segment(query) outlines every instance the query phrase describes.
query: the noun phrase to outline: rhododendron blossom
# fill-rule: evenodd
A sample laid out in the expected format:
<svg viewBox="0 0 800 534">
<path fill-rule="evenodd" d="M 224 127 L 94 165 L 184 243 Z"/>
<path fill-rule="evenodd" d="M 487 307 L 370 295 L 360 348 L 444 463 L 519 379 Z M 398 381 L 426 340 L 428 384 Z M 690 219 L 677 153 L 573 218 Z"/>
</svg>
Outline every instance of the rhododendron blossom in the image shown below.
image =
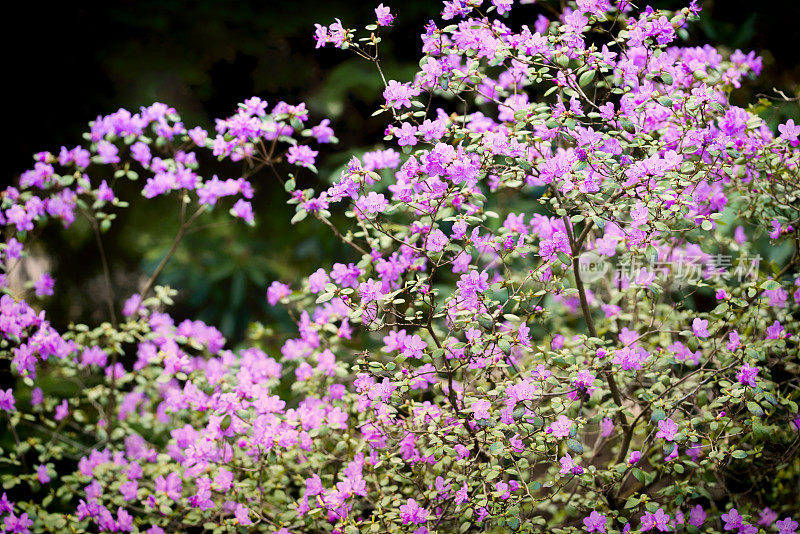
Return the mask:
<svg viewBox="0 0 800 534">
<path fill-rule="evenodd" d="M 800 286 L 800 126 L 790 119 L 772 129 L 758 113 L 773 101 L 740 108 L 731 93 L 761 72 L 757 54 L 683 45 L 679 39 L 701 10 L 695 3 L 676 11 L 641 8 L 620 0 L 570 0 L 527 21 L 523 6 L 509 0 L 445 1 L 440 17 L 423 27 L 418 74 L 402 81 L 385 79 L 377 47 L 396 19 L 389 5 L 369 6 L 371 23 L 361 32 L 339 19 L 307 28 L 317 48 L 330 45 L 373 63 L 381 88 L 374 120 L 385 120 L 384 138 L 330 160 L 337 124 L 304 104 L 247 99 L 209 131 L 183 123 L 177 110 L 161 103 L 96 117 L 80 146 L 35 154 L 31 169 L 0 194 L 0 356 L 6 363 L 0 406 L 4 427 L 0 528 L 5 532 L 177 532 L 249 530 L 283 534 L 310 532 L 644 532 L 797 530 Z M 258 225 L 260 213 L 253 192 L 271 181 L 286 199 L 284 232 L 314 225 L 337 244 L 335 257 L 323 258 L 307 272 L 265 282 L 261 295 L 281 320 L 251 325 L 245 341 L 232 347 L 213 324 L 169 315 L 177 290 L 161 285 L 161 271 L 182 247 L 185 234 L 210 227 L 212 210 L 238 224 Z M 47 304 L 62 289 L 44 269 L 20 269 L 43 249 L 35 240 L 49 224 L 73 233 L 79 216 L 89 220 L 100 244 L 128 203 L 155 200 L 174 209 L 181 225 L 159 267 L 107 303 L 97 324 L 55 327 Z M 210 157 L 226 162 L 218 177 L 205 166 Z"/>
</svg>

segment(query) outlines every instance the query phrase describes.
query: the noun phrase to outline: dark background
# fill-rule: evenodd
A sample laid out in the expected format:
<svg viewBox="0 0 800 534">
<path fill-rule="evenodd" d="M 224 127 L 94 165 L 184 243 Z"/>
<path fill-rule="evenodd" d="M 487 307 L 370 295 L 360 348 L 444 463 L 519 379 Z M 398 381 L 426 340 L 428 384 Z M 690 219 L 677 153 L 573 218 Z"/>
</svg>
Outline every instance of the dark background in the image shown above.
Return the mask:
<svg viewBox="0 0 800 534">
<path fill-rule="evenodd" d="M 269 101 L 308 102 L 312 124 L 329 117 L 344 150 L 333 149 L 321 152 L 320 180 L 324 180 L 352 154 L 381 140 L 385 118 L 368 118 L 379 103 L 381 85 L 373 66 L 347 52 L 330 48 L 315 50 L 312 36 L 315 22 L 327 25 L 337 16 L 346 27 L 359 28 L 374 21 L 373 3 L 337 0 L 298 0 L 285 2 L 145 0 L 45 4 L 34 2 L 15 3 L 15 13 L 6 12 L 4 81 L 7 90 L 4 180 L 10 181 L 32 165 L 32 153 L 77 145 L 90 120 L 123 107 L 134 110 L 158 100 L 176 107 L 187 126 L 213 127 L 213 118 L 232 115 L 238 103 L 255 94 Z M 322 227 L 307 221 L 287 231 L 291 210 L 281 189 L 265 174 L 254 178 L 257 227 L 219 224 L 191 234 L 161 281 L 183 290 L 174 315 L 198 317 L 218 325 L 236 342 L 251 319 L 286 320 L 265 304 L 264 289 L 273 279 L 291 280 L 347 256 Z M 735 101 L 743 106 L 775 87 L 794 94 L 800 80 L 799 29 L 800 1 L 715 0 L 705 2 L 701 22 L 691 27 L 689 44 L 710 43 L 728 51 L 738 48 L 757 51 L 765 59 L 763 76 L 736 92 Z M 48 306 L 50 315 L 60 326 L 71 320 L 104 321 L 99 260 L 87 224 L 78 221 L 70 234 L 51 229 L 44 237 L 49 242 L 57 292 Z M 153 268 L 168 247 L 178 224 L 170 209 L 159 201 L 143 203 L 121 214 L 119 223 L 104 238 L 113 266 L 116 302 L 121 303 Z M 423 26 L 430 19 L 437 19 L 441 1 L 386 2 L 398 18 L 381 47 L 388 78 L 409 79 L 417 69 Z M 798 111 L 784 105 L 766 112 L 772 127 Z M 526 6 L 509 22 L 514 26 L 535 21 L 536 6 Z M 687 2 L 657 1 L 652 6 L 674 9 Z M 236 168 L 213 169 L 223 177 L 237 177 Z M 220 222 L 226 218 L 217 213 L 204 223 Z M 307 177 L 305 186 L 320 185 Z"/>
</svg>

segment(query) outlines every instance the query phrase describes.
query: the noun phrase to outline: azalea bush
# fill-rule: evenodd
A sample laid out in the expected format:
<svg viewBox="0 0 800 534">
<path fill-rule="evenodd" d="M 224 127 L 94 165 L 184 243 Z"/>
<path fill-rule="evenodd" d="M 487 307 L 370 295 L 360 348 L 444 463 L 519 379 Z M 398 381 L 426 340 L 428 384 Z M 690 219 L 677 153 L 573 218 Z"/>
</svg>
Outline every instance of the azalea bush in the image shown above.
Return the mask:
<svg viewBox="0 0 800 534">
<path fill-rule="evenodd" d="M 729 105 L 730 93 L 761 70 L 756 54 L 680 47 L 681 35 L 700 9 L 694 4 L 675 12 L 638 8 L 625 1 L 581 0 L 527 24 L 511 23 L 512 0 L 451 0 L 424 29 L 419 73 L 412 81 L 385 80 L 379 53 L 382 36 L 395 18 L 388 6 L 378 5 L 375 22 L 358 32 L 338 20 L 313 32 L 318 47 L 333 46 L 373 63 L 384 85 L 386 136 L 314 190 L 306 187 L 336 138 L 328 120 L 310 120 L 306 105 L 248 99 L 211 132 L 184 124 L 174 108 L 158 103 L 134 113 L 123 110 L 93 121 L 82 145 L 36 154 L 34 167 L 1 194 L 0 355 L 6 363 L 0 410 L 5 425 L 0 439 L 1 527 L 3 532 L 180 532 L 184 531 L 353 532 L 797 532 L 800 515 L 800 360 L 798 356 L 800 231 L 799 126 L 789 121 L 772 133 L 756 111 Z M 242 346 L 230 347 L 214 326 L 168 314 L 177 290 L 159 284 L 159 276 L 187 235 L 221 214 L 249 225 L 258 217 L 249 201 L 259 184 L 278 180 L 287 192 L 287 226 L 320 225 L 348 251 L 351 262 L 324 264 L 303 278 L 276 280 L 264 289 L 270 305 L 284 309 L 295 329 L 255 322 Z M 152 199 L 171 205 L 181 225 L 167 253 L 120 310 L 113 304 L 113 274 L 106 271 L 107 321 L 58 331 L 48 321 L 47 299 L 60 285 L 47 274 L 25 281 L 20 264 L 58 254 L 36 244 L 41 232 L 83 224 L 94 234 L 105 267 L 104 235 L 128 204 Z M 236 177 L 207 176 L 201 163 L 211 157 L 242 165 Z M 137 198 L 116 196 L 132 180 L 140 189 Z"/>
</svg>

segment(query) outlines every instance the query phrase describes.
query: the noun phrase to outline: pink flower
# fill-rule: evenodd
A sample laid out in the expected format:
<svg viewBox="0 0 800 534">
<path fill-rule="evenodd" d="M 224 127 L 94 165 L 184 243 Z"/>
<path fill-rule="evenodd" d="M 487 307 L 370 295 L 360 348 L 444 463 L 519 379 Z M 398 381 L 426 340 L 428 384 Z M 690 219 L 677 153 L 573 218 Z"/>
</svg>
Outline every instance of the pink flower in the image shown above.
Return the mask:
<svg viewBox="0 0 800 534">
<path fill-rule="evenodd" d="M 724 524 L 723 526 L 725 530 L 731 530 L 738 529 L 742 524 L 743 518 L 738 512 L 736 508 L 732 508 L 728 513 L 720 515 Z"/>
<path fill-rule="evenodd" d="M 48 273 L 43 273 L 37 281 L 33 285 L 35 292 L 36 296 L 40 297 L 52 295 L 55 281 Z"/>
<path fill-rule="evenodd" d="M 655 437 L 658 438 L 662 438 L 668 441 L 673 441 L 678 430 L 678 425 L 670 418 L 658 421 L 658 427 L 659 429 Z"/>
<path fill-rule="evenodd" d="M 660 507 L 653 515 L 647 512 L 641 517 L 641 531 L 648 531 L 655 528 L 660 531 L 665 532 L 669 530 L 669 522 L 670 516 L 665 513 Z"/>
<path fill-rule="evenodd" d="M 559 463 L 561 464 L 560 473 L 563 474 L 571 474 L 578 475 L 583 473 L 583 468 L 575 463 L 573 459 L 568 452 L 564 457 L 560 458 Z"/>
<path fill-rule="evenodd" d="M 377 22 L 379 26 L 387 26 L 391 25 L 395 17 L 390 12 L 390 8 L 381 4 L 375 9 L 375 13 L 377 18 Z"/>
<path fill-rule="evenodd" d="M 756 386 L 755 378 L 759 371 L 759 369 L 755 367 L 752 367 L 745 363 L 741 367 L 736 376 L 737 380 L 742 384 L 752 387 Z"/>
<path fill-rule="evenodd" d="M 487 400 L 481 400 L 474 401 L 470 407 L 473 414 L 474 420 L 486 419 L 490 418 L 490 414 L 489 410 L 491 407 L 491 402 Z"/>
<path fill-rule="evenodd" d="M 282 283 L 277 281 L 273 281 L 269 287 L 267 291 L 267 300 L 269 304 L 273 306 L 277 304 L 282 299 L 291 295 L 291 290 L 288 285 Z"/>
<path fill-rule="evenodd" d="M 709 337 L 708 324 L 708 320 L 704 320 L 696 317 L 693 321 L 692 326 L 693 332 L 695 336 L 701 338 L 705 338 Z"/>
<path fill-rule="evenodd" d="M 603 437 L 609 437 L 613 433 L 615 426 L 612 420 L 606 417 L 602 419 L 601 424 L 601 433 Z"/>
<path fill-rule="evenodd" d="M 698 504 L 690 510 L 689 524 L 695 526 L 699 528 L 705 521 L 707 515 L 702 506 Z"/>
<path fill-rule="evenodd" d="M 737 331 L 735 329 L 729 333 L 729 341 L 725 346 L 731 351 L 735 351 L 740 345 L 740 337 Z"/>
<path fill-rule="evenodd" d="M 234 512 L 235 518 L 239 524 L 244 526 L 248 525 L 252 525 L 253 523 L 249 516 L 249 508 L 240 503 L 236 507 Z"/>
<path fill-rule="evenodd" d="M 0 409 L 8 412 L 15 411 L 15 399 L 13 395 L 13 390 L 9 387 L 6 391 L 0 390 Z"/>
<path fill-rule="evenodd" d="M 779 515 L 768 507 L 766 507 L 760 511 L 760 516 L 758 524 L 768 527 L 772 525 L 776 520 Z"/>
<path fill-rule="evenodd" d="M 428 235 L 426 243 L 426 251 L 438 252 L 442 251 L 447 244 L 448 240 L 446 236 L 440 229 L 436 229 Z"/>
<path fill-rule="evenodd" d="M 234 205 L 231 211 L 233 215 L 242 219 L 248 223 L 254 223 L 254 216 L 252 207 L 251 203 L 243 199 L 239 199 Z"/>
<path fill-rule="evenodd" d="M 565 437 L 570 435 L 570 429 L 573 421 L 569 418 L 563 415 L 560 415 L 557 420 L 548 427 L 547 432 L 552 434 L 555 437 Z"/>
<path fill-rule="evenodd" d="M 767 334 L 766 339 L 781 339 L 783 336 L 784 328 L 777 319 L 773 324 L 767 328 Z"/>
<path fill-rule="evenodd" d="M 182 486 L 182 482 L 180 477 L 177 473 L 173 472 L 168 474 L 166 478 L 163 476 L 159 476 L 154 480 L 155 492 L 162 492 L 168 496 L 171 500 L 179 500 L 181 496 Z"/>
<path fill-rule="evenodd" d="M 586 528 L 587 532 L 599 532 L 603 533 L 606 532 L 606 524 L 607 520 L 606 516 L 595 511 L 592 511 L 590 515 L 582 520 Z"/>
<path fill-rule="evenodd" d="M 318 155 L 318 151 L 315 151 L 306 145 L 296 145 L 289 148 L 287 155 L 287 162 L 305 167 L 310 167 L 314 165 L 316 156 Z"/>
<path fill-rule="evenodd" d="M 37 478 L 40 483 L 43 484 L 50 482 L 51 478 L 48 473 L 47 466 L 45 465 L 39 465 L 37 469 Z"/>
<path fill-rule="evenodd" d="M 57 422 L 63 419 L 69 414 L 69 407 L 67 399 L 63 399 L 61 403 L 56 406 L 54 418 Z"/>
<path fill-rule="evenodd" d="M 798 522 L 793 520 L 791 517 L 787 517 L 782 520 L 775 523 L 778 529 L 778 534 L 796 534 L 798 527 Z"/>
<path fill-rule="evenodd" d="M 413 499 L 409 498 L 406 504 L 399 506 L 400 514 L 403 524 L 410 524 L 408 523 L 420 524 L 425 522 L 430 512 L 425 509 L 420 507 L 418 503 Z"/>
<path fill-rule="evenodd" d="M 781 139 L 791 142 L 797 141 L 800 134 L 800 125 L 795 125 L 794 120 L 790 119 L 784 124 L 778 125 L 778 129 L 781 135 L 780 136 Z"/>
<path fill-rule="evenodd" d="M 125 482 L 120 485 L 119 490 L 123 497 L 124 501 L 129 501 L 137 498 L 138 484 L 135 480 Z"/>
</svg>

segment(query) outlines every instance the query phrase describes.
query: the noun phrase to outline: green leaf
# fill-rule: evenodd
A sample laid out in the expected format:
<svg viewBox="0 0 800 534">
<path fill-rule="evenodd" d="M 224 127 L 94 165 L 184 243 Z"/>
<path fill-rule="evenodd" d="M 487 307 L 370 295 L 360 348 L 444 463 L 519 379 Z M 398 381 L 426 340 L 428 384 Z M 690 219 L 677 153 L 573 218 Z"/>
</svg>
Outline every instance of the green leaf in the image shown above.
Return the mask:
<svg viewBox="0 0 800 534">
<path fill-rule="evenodd" d="M 501 338 L 497 343 L 498 348 L 502 350 L 504 354 L 509 355 L 511 354 L 511 346 L 508 340 Z"/>
<path fill-rule="evenodd" d="M 780 284 L 776 281 L 771 279 L 762 283 L 760 287 L 765 290 L 769 290 L 772 291 L 776 290 L 780 288 Z"/>
<path fill-rule="evenodd" d="M 307 212 L 304 210 L 300 210 L 293 216 L 291 220 L 291 224 L 295 224 L 303 220 L 307 217 Z"/>
<path fill-rule="evenodd" d="M 632 134 L 636 132 L 636 127 L 634 123 L 629 119 L 625 117 L 624 117 L 620 119 L 620 124 L 625 131 Z"/>
<path fill-rule="evenodd" d="M 584 450 L 583 446 L 578 440 L 574 439 L 570 439 L 566 441 L 567 447 L 575 453 L 582 454 Z"/>
<path fill-rule="evenodd" d="M 751 414 L 757 417 L 763 417 L 764 413 L 763 409 L 757 403 L 753 401 L 748 401 L 746 405 Z"/>
<path fill-rule="evenodd" d="M 223 419 L 220 424 L 220 429 L 223 431 L 227 430 L 230 426 L 232 421 L 232 418 L 230 414 L 226 414 L 226 415 Z"/>
<path fill-rule="evenodd" d="M 664 410 L 662 409 L 655 409 L 652 414 L 651 419 L 652 422 L 657 422 L 666 419 L 666 414 Z"/>
</svg>

